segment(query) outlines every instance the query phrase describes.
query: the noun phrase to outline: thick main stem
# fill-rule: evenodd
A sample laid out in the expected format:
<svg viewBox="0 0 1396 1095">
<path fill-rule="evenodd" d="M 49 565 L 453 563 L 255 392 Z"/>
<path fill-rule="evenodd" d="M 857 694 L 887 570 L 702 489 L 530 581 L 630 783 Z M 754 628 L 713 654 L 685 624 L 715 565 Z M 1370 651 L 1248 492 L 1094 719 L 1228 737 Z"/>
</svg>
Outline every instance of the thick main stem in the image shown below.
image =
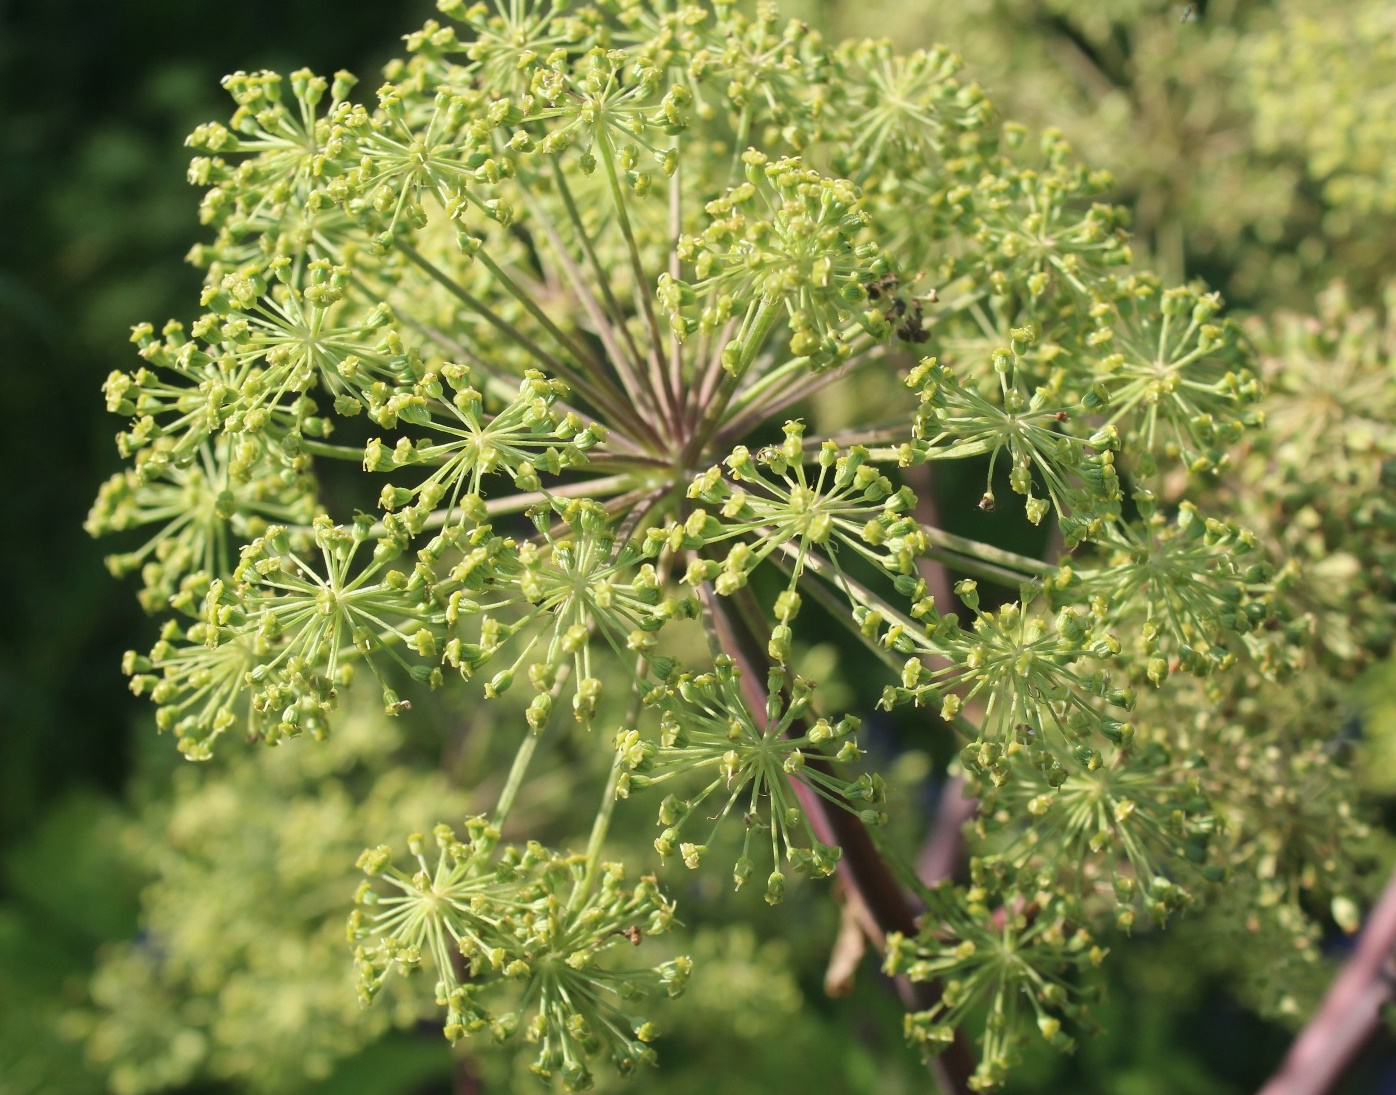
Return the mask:
<svg viewBox="0 0 1396 1095">
<path fill-rule="evenodd" d="M 950 777 L 942 786 L 935 815 L 917 858 L 916 875 L 927 886 L 954 877 L 963 860 L 962 828 L 975 814 L 978 807 L 977 800 L 966 792 L 963 776 Z M 939 532 L 941 522 L 931 470 L 926 464 L 907 468 L 904 478 L 916 493 L 915 519 L 927 535 L 947 535 Z M 938 604 L 948 609 L 953 603 L 953 584 L 945 560 L 928 556 L 917 560 L 918 571 Z M 926 658 L 922 661 L 930 670 L 936 668 L 934 659 Z"/>
<path fill-rule="evenodd" d="M 914 936 L 919 932 L 912 905 L 866 827 L 856 815 L 825 800 L 802 782 L 792 781 L 792 787 L 818 839 L 842 849 L 838 870 L 847 891 L 847 898 L 866 935 L 881 950 L 891 932 Z M 761 725 L 766 711 L 765 679 L 768 661 L 755 633 L 738 615 L 723 604 L 708 582 L 699 586 L 699 595 L 720 643 L 741 669 L 741 686 L 753 718 Z M 930 1061 L 931 1072 L 945 1095 L 960 1095 L 974 1066 L 968 1047 L 957 1033 L 956 1042 L 939 1058 Z M 915 982 L 899 977 L 894 980 L 906 1008 L 926 1010 L 939 1001 L 941 989 L 937 982 Z M 808 729 L 797 719 L 787 732 L 799 736 Z M 807 765 L 829 772 L 827 763 L 807 757 Z"/>
<path fill-rule="evenodd" d="M 1297 1038 L 1278 1071 L 1261 1090 L 1260 1095 L 1322 1095 L 1333 1090 L 1350 1063 L 1380 1025 L 1380 1010 L 1393 999 L 1393 978 L 1396 974 L 1396 875 L 1392 876 L 1363 928 L 1354 951 L 1311 1020 Z"/>
</svg>

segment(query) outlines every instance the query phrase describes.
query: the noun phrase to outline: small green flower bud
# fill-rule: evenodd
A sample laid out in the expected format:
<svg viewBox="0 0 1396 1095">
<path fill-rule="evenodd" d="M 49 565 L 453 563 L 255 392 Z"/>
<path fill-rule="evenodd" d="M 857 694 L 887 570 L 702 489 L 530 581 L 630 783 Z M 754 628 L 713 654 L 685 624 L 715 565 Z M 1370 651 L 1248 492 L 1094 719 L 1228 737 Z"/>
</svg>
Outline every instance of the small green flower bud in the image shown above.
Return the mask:
<svg viewBox="0 0 1396 1095">
<path fill-rule="evenodd" d="M 802 601 L 800 594 L 791 588 L 779 593 L 775 602 L 774 611 L 777 618 L 783 623 L 788 624 L 796 617 L 800 610 Z"/>
<path fill-rule="evenodd" d="M 356 862 L 356 867 L 369 876 L 377 876 L 391 862 L 392 854 L 391 848 L 387 845 L 380 845 L 374 848 L 363 852 Z"/>
<path fill-rule="evenodd" d="M 1014 466 L 1010 472 L 1009 480 L 1011 489 L 1016 493 L 1022 495 L 1030 495 L 1032 486 L 1032 475 L 1030 469 L 1022 464 Z"/>
<path fill-rule="evenodd" d="M 782 623 L 774 627 L 767 645 L 767 655 L 775 661 L 782 664 L 786 663 L 790 659 L 793 630 L 786 624 Z"/>
<path fill-rule="evenodd" d="M 494 675 L 485 687 L 485 693 L 490 698 L 495 698 L 503 694 L 513 685 L 514 675 L 511 670 L 502 670 Z"/>
<path fill-rule="evenodd" d="M 526 711 L 526 720 L 531 729 L 535 732 L 541 732 L 548 720 L 552 710 L 553 702 L 551 695 L 547 693 L 539 693 L 532 698 Z"/>
<path fill-rule="evenodd" d="M 777 869 L 771 873 L 768 879 L 764 897 L 766 902 L 771 905 L 777 905 L 783 900 L 785 893 L 785 875 Z"/>
</svg>

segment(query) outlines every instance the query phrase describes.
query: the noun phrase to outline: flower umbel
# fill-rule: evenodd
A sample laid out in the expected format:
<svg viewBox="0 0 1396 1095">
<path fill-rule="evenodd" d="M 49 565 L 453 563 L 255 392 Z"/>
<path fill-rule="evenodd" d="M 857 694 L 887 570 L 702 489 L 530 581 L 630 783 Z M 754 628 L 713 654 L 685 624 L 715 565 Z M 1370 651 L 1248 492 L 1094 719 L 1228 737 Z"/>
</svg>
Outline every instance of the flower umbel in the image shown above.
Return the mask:
<svg viewBox="0 0 1396 1095">
<path fill-rule="evenodd" d="M 976 1090 L 1000 1086 L 1025 1033 L 1065 1049 L 1083 997 L 1076 976 L 1105 957 L 1094 934 L 1206 904 L 1225 870 L 1262 870 L 1243 823 L 1257 790 L 1198 763 L 1197 736 L 1246 743 L 1252 713 L 1227 689 L 1301 678 L 1331 614 L 1298 563 L 1275 557 L 1274 514 L 1312 505 L 1289 489 L 1249 512 L 1228 501 L 1234 478 L 1265 457 L 1261 374 L 1217 295 L 1133 272 L 1122 212 L 1099 201 L 1110 180 L 1078 163 L 1061 135 L 1003 124 L 945 49 L 901 57 L 884 41 L 829 48 L 803 23 L 781 27 L 774 8 L 611 0 L 589 5 L 443 2 L 369 101 L 353 102 L 351 77 L 234 75 L 232 121 L 199 128 L 192 177 L 206 187 L 203 313 L 190 324 L 135 329 L 142 365 L 105 384 L 129 468 L 103 488 L 88 525 L 95 534 L 158 527 L 112 561 L 118 573 L 142 569 L 145 607 L 170 614 L 150 655 L 128 654 L 125 668 L 186 755 L 203 760 L 232 728 L 264 742 L 334 735 L 352 679 L 367 668 L 387 714 L 424 718 L 426 691 L 447 687 L 493 701 L 456 776 L 494 804 L 492 816 L 410 838 L 404 867 L 380 847 L 359 861 L 370 876 L 351 924 L 366 999 L 392 975 L 431 965 L 448 1037 L 520 1035 L 539 1046 L 534 1071 L 583 1089 L 599 1056 L 626 1072 L 651 1059 L 654 1030 L 633 1001 L 686 979 L 687 959 L 631 970 L 621 956 L 673 925 L 677 911 L 647 869 L 699 868 L 731 838 L 737 888 L 754 877 L 773 906 L 811 877 L 839 874 L 866 931 L 924 994 L 907 1022 L 911 1040 L 933 1052 L 987 1008 Z M 863 739 L 925 734 L 980 794 L 971 886 L 920 887 L 898 856 L 883 778 L 860 770 L 859 718 L 832 716 L 797 670 L 813 642 L 867 650 L 856 684 L 888 711 Z M 1299 431 L 1292 452 L 1330 454 L 1349 485 L 1373 484 L 1382 444 Z M 528 834 L 557 832 L 592 769 L 607 769 L 583 852 L 553 852 Z M 612 821 L 652 793 L 659 816 L 658 863 Z M 943 520 L 957 461 L 984 491 Z M 1384 529 L 1383 509 L 1346 492 L 1330 504 Z M 990 510 L 1012 528 L 995 544 L 971 534 Z M 1385 619 L 1371 595 L 1360 633 L 1377 636 Z M 1221 720 L 1159 717 L 1176 700 Z M 1004 478 L 1024 507 L 997 505 Z M 1297 842 L 1295 873 L 1319 854 Z M 910 889 L 928 910 L 916 929 Z"/>
</svg>

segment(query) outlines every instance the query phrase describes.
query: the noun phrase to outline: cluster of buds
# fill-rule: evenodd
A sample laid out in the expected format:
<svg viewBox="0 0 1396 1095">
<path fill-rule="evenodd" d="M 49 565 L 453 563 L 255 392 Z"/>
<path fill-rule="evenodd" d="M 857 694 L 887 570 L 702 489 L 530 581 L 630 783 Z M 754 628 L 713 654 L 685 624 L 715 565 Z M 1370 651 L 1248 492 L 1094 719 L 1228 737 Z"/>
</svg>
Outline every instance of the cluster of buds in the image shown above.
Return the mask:
<svg viewBox="0 0 1396 1095">
<path fill-rule="evenodd" d="M 582 1091 L 593 1085 L 588 1062 L 603 1051 L 622 1074 L 654 1059 L 655 1026 L 634 1011 L 635 1001 L 656 991 L 673 996 L 682 990 L 693 964 L 682 957 L 649 969 L 615 968 L 614 951 L 641 945 L 645 937 L 664 933 L 673 922 L 674 909 L 650 877 L 627 889 L 623 867 L 606 863 L 594 876 L 577 857 L 560 856 L 531 841 L 524 849 L 498 845 L 499 833 L 484 817 L 467 821 L 467 840 L 461 841 L 449 825 L 434 829 L 435 863 L 428 862 L 428 838 L 416 833 L 407 840 L 415 869 L 410 872 L 394 866 L 392 851 L 384 845 L 364 852 L 358 863 L 369 879 L 361 885 L 347 931 L 356 948 L 360 995 L 370 1001 L 391 973 L 411 975 L 429 961 L 437 974 L 436 997 L 446 1010 L 445 1034 L 453 1042 L 483 1031 L 501 1041 L 520 1031 L 540 1048 L 532 1070 L 546 1080 L 558 1075 L 567 1091 Z"/>
</svg>

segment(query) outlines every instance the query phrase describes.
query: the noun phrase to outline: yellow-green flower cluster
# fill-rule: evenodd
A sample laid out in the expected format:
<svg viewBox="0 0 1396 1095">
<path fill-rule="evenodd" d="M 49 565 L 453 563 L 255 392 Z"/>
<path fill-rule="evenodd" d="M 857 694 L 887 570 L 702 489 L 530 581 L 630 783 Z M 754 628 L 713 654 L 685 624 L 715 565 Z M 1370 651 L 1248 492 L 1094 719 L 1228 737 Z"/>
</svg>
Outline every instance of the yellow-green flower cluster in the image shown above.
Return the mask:
<svg viewBox="0 0 1396 1095">
<path fill-rule="evenodd" d="M 361 861 L 374 878 L 354 925 L 367 997 L 393 972 L 434 965 L 448 1035 L 518 1033 L 539 1044 L 536 1071 L 581 1089 L 598 1054 L 626 1070 L 653 1057 L 632 995 L 681 981 L 687 964 L 623 973 L 610 959 L 676 915 L 648 874 L 608 863 L 614 815 L 661 783 L 659 854 L 696 867 L 741 815 L 740 887 L 769 842 L 768 901 L 781 899 L 790 870 L 842 877 L 880 937 L 897 930 L 890 967 L 944 982 L 944 1001 L 911 1019 L 912 1038 L 932 1049 L 984 999 L 991 1004 L 978 1087 L 1000 1083 L 1024 1018 L 1065 1048 L 1069 972 L 1098 956 L 1086 929 L 1199 904 L 1212 868 L 1260 871 L 1250 852 L 1214 837 L 1236 796 L 1197 771 L 1187 718 L 1170 727 L 1152 714 L 1171 697 L 1301 673 L 1323 619 L 1306 576 L 1274 550 L 1273 516 L 1227 503 L 1234 474 L 1274 451 L 1304 484 L 1302 452 L 1332 454 L 1349 485 L 1325 515 L 1287 486 L 1276 499 L 1331 530 L 1349 513 L 1386 521 L 1381 505 L 1357 503 L 1383 440 L 1301 431 L 1272 451 L 1255 440 L 1263 391 L 1250 348 L 1214 293 L 1131 272 L 1124 211 L 1103 202 L 1111 180 L 1077 161 L 1061 134 L 1003 124 L 948 49 L 901 56 L 883 41 L 833 47 L 773 9 L 617 0 L 571 9 L 543 1 L 445 2 L 368 101 L 351 101 L 351 77 L 235 75 L 233 119 L 197 130 L 194 180 L 207 187 L 202 316 L 134 333 L 143 365 L 107 379 L 128 470 L 104 488 L 89 523 L 95 533 L 157 527 L 113 567 L 144 570 L 146 607 L 172 615 L 150 655 L 128 654 L 126 670 L 192 759 L 234 728 L 252 740 L 327 735 L 356 673 L 367 667 L 390 715 L 428 708 L 421 686 L 527 698 L 490 739 L 516 751 L 502 782 L 468 773 L 497 804 L 489 819 L 410 838 L 407 868 L 378 848 Z M 885 786 L 873 772 L 850 775 L 857 718 L 832 719 L 790 667 L 832 621 L 835 642 L 872 651 L 885 708 L 924 709 L 984 799 L 974 885 L 937 891 L 914 943 L 899 872 L 867 829 L 884 822 Z M 548 753 L 611 763 L 584 853 L 562 854 L 507 831 Z M 949 531 L 921 474 L 969 460 L 988 512 L 1003 479 L 1053 541 L 1049 560 Z M 1375 421 L 1386 420 L 1365 320 L 1336 312 L 1320 342 L 1363 380 Z M 1271 359 L 1293 356 L 1293 330 L 1261 348 Z M 1297 369 L 1267 363 L 1261 370 L 1288 393 Z"/>
<path fill-rule="evenodd" d="M 359 890 L 360 908 L 350 917 L 350 938 L 360 942 L 356 952 L 360 994 L 368 1001 L 378 994 L 390 973 L 412 974 L 428 959 L 435 968 L 437 1002 L 447 1008 L 445 1034 L 452 1041 L 486 1030 L 501 1041 L 518 1032 L 540 1048 L 532 1070 L 545 1080 L 559 1075 L 566 1090 L 579 1091 L 593 1086 L 588 1061 L 604 1050 L 622 1075 L 654 1059 L 655 1026 L 635 1012 L 635 1000 L 655 990 L 677 995 L 688 978 L 692 962 L 681 958 L 652 969 L 612 969 L 612 952 L 669 929 L 674 907 L 647 877 L 631 890 L 623 887 L 625 872 L 619 864 L 604 864 L 595 880 L 583 857 L 559 856 L 532 842 L 525 848 L 497 847 L 499 835 L 484 817 L 467 822 L 468 840 L 463 843 L 446 824 L 435 828 L 436 862 L 428 863 L 426 837 L 416 833 L 407 840 L 416 868 L 411 874 L 393 865 L 391 850 L 384 845 L 364 852 L 358 863 L 369 877 L 386 885 L 386 893 L 367 881 Z M 503 987 L 506 993 L 503 1007 L 492 1011 L 486 1000 Z"/>
</svg>

